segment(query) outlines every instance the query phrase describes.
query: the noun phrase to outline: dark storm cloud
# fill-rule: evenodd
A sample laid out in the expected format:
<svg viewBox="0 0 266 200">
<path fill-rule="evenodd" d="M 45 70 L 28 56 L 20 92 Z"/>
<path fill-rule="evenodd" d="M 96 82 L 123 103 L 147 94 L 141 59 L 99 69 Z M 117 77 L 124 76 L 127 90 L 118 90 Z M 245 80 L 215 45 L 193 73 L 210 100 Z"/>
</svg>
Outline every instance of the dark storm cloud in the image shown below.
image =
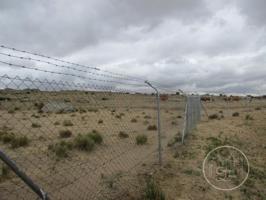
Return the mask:
<svg viewBox="0 0 266 200">
<path fill-rule="evenodd" d="M 168 0 L 164 1 L 158 0 L 92 0 L 88 1 L 82 0 L 75 1 L 67 0 L 54 1 L 50 0 L 41 1 L 33 0 L 26 1 L 12 0 L 5 0 L 0 2 L 0 43 L 27 50 L 38 52 L 83 64 L 95 66 L 111 71 L 124 73 L 159 82 L 164 86 L 173 89 L 182 88 L 193 91 L 219 91 L 243 93 L 245 86 L 247 91 L 260 93 L 266 89 L 263 78 L 266 74 L 265 68 L 266 54 L 266 34 L 265 27 L 266 23 L 265 0 L 215 0 L 211 1 L 203 0 Z M 42 77 L 43 73 L 19 70 L 17 73 L 27 75 Z M 30 65 L 62 72 L 62 69 L 56 69 L 52 67 L 30 63 Z M 71 81 L 78 79 L 58 75 L 57 79 L 67 79 Z M 10 73 L 9 68 L 0 67 L 1 73 Z"/>
</svg>

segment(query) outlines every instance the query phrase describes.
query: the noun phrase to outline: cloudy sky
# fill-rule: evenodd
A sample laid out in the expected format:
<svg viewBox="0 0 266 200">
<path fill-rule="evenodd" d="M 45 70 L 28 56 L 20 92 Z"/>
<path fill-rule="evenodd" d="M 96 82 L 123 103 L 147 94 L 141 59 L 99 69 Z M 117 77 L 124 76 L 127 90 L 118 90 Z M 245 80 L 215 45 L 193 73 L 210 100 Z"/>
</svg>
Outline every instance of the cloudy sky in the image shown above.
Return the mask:
<svg viewBox="0 0 266 200">
<path fill-rule="evenodd" d="M 187 91 L 210 92 L 247 93 L 255 93 L 259 94 L 266 93 L 266 1 L 262 0 L 74 0 L 30 0 L 26 1 L 16 0 L 1 0 L 0 5 L 0 44 L 43 54 L 86 65 L 98 67 L 104 70 L 131 75 L 158 82 L 163 86 L 172 89 L 180 88 Z M 16 74 L 22 75 L 23 70 L 11 71 L 9 66 L 1 65 L 0 73 Z M 0 60 L 7 61 L 5 56 L 1 55 Z M 1 48 L 0 52 L 5 52 Z"/>
</svg>

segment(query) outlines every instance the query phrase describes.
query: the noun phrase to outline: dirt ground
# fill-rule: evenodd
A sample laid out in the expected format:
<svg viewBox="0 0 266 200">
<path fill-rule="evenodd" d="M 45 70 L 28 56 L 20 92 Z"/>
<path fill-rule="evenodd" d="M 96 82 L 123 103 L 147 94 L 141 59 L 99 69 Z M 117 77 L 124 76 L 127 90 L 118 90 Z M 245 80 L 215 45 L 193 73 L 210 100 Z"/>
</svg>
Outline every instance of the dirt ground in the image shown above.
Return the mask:
<svg viewBox="0 0 266 200">
<path fill-rule="evenodd" d="M 9 142 L 0 141 L 1 149 L 32 179 L 46 191 L 51 199 L 112 199 L 119 195 L 123 195 L 132 184 L 136 185 L 138 180 L 134 178 L 140 166 L 147 161 L 157 163 L 158 159 L 157 152 L 157 130 L 148 130 L 149 126 L 157 125 L 157 117 L 155 97 L 151 95 L 98 92 L 82 92 L 68 91 L 64 92 L 12 91 L 1 91 L 0 121 L 1 135 L 13 135 L 17 137 L 26 136 L 29 141 L 27 145 L 14 148 Z M 167 102 L 162 102 L 162 145 L 166 146 L 168 140 L 178 133 L 178 128 L 182 121 L 180 117 L 183 113 L 184 107 L 183 97 L 172 95 Z M 0 177 L 0 199 L 36 199 L 36 195 L 19 179 L 9 170 L 7 175 Z M 67 156 L 60 158 L 48 147 L 63 142 L 74 143 L 76 137 L 92 132 L 94 130 L 101 134 L 103 140 L 102 144 L 98 145 L 90 152 L 80 150 L 76 148 L 67 151 Z M 65 103 L 70 104 L 77 110 L 69 113 L 61 112 L 41 112 L 40 108 L 49 103 L 61 105 Z M 147 144 L 141 145 L 136 145 L 136 136 L 144 134 L 147 138 Z M 71 136 L 67 138 L 60 138 L 59 133 L 63 130 L 71 131 Z M 125 133 L 127 137 L 118 137 L 121 131 Z M 66 126 L 65 121 L 72 122 Z"/>
<path fill-rule="evenodd" d="M 237 102 L 225 102 L 217 100 L 214 102 L 203 103 L 209 115 L 216 113 L 225 117 L 217 119 L 209 119 L 205 116 L 202 116 L 202 119 L 195 130 L 186 139 L 185 145 L 179 145 L 167 149 L 164 165 L 162 169 L 155 169 L 154 176 L 160 186 L 166 195 L 166 199 L 173 200 L 211 200 L 215 199 L 220 200 L 224 199 L 245 200 L 266 200 L 266 147 L 266 101 L 259 100 L 248 103 L 244 100 Z M 248 158 L 250 165 L 250 170 L 249 177 L 245 183 L 238 189 L 231 191 L 219 191 L 208 184 L 203 175 L 202 168 L 203 161 L 208 151 L 213 148 L 220 145 L 228 145 L 233 146 L 241 150 Z M 238 112 L 239 116 L 233 117 L 232 114 Z M 212 144 L 212 138 L 219 142 Z"/>
<path fill-rule="evenodd" d="M 166 199 L 188 200 L 209 199 L 251 199 L 257 200 L 266 199 L 266 161 L 266 100 L 256 100 L 250 103 L 245 100 L 237 102 L 225 102 L 218 98 L 213 102 L 203 103 L 208 115 L 218 113 L 219 119 L 208 119 L 206 113 L 202 112 L 202 119 L 195 130 L 187 136 L 184 146 L 180 142 L 180 134 L 182 130 L 185 102 L 183 97 L 175 95 L 170 96 L 168 100 L 161 102 L 163 166 L 158 166 L 157 137 L 157 130 L 148 130 L 148 125 L 157 125 L 155 96 L 138 94 L 133 94 L 68 91 L 63 92 L 17 91 L 1 91 L 0 118 L 1 135 L 11 133 L 17 136 L 27 136 L 30 144 L 13 149 L 9 143 L 0 142 L 0 148 L 17 163 L 20 168 L 48 193 L 51 199 L 139 199 L 143 199 L 146 178 L 152 176 L 160 186 L 166 195 Z M 242 150 L 248 157 L 251 167 L 249 179 L 241 188 L 231 192 L 223 192 L 215 190 L 205 180 L 202 173 L 202 163 L 208 149 L 213 146 L 211 138 L 215 138 L 222 144 L 232 145 Z M 98 132 L 103 136 L 103 143 L 96 146 L 91 152 L 81 151 L 75 148 L 68 151 L 66 157 L 58 158 L 53 151 L 49 150 L 49 146 L 63 141 L 72 143 L 79 134 L 83 135 L 94 130 Z M 36 195 L 11 172 L 9 172 L 0 178 L 0 200 L 27 199 L 36 199 Z M 40 103 L 46 104 L 50 102 L 70 103 L 76 110 L 70 113 L 58 112 L 40 112 Z M 147 135 L 148 141 L 146 145 L 136 145 L 136 136 L 142 134 Z M 70 130 L 72 134 L 69 138 L 60 138 L 58 133 L 63 130 Z M 118 136 L 121 131 L 126 133 L 128 137 L 122 138 Z M 72 125 L 64 125 L 65 120 L 70 121 Z M 239 116 L 233 117 L 233 112 L 239 112 Z M 246 115 L 250 115 L 252 119 L 246 119 Z M 173 138 L 179 138 L 173 143 Z"/>
</svg>

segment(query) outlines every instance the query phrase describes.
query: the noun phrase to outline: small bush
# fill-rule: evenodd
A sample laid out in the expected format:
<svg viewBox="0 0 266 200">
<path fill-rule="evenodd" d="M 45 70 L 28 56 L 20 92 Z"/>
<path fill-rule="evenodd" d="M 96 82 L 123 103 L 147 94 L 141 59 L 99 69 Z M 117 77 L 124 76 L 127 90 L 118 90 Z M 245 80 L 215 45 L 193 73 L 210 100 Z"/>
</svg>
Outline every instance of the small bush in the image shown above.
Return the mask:
<svg viewBox="0 0 266 200">
<path fill-rule="evenodd" d="M 166 200 L 165 195 L 158 185 L 157 185 L 153 179 L 151 179 L 147 181 L 145 191 L 145 195 L 144 199 L 147 200 Z"/>
<path fill-rule="evenodd" d="M 261 110 L 261 107 L 256 107 L 255 110 Z"/>
<path fill-rule="evenodd" d="M 221 110 L 218 112 L 221 114 L 223 114 L 223 111 Z"/>
<path fill-rule="evenodd" d="M 96 144 L 101 144 L 103 142 L 103 138 L 102 135 L 95 130 L 92 131 L 92 132 L 87 135 L 87 136 L 93 140 Z"/>
<path fill-rule="evenodd" d="M 72 149 L 73 148 L 73 144 L 70 142 L 62 141 L 59 143 L 57 143 L 53 145 L 49 145 L 48 148 L 50 150 L 55 153 L 57 157 L 61 158 L 65 158 L 68 157 L 68 151 Z"/>
<path fill-rule="evenodd" d="M 171 124 L 173 125 L 177 125 L 177 122 L 176 121 L 172 121 Z"/>
<path fill-rule="evenodd" d="M 86 113 L 88 111 L 86 109 L 82 108 L 80 108 L 79 111 L 79 113 L 83 114 L 81 113 Z"/>
<path fill-rule="evenodd" d="M 132 123 L 136 123 L 137 121 L 138 120 L 134 118 L 132 119 L 131 120 Z"/>
<path fill-rule="evenodd" d="M 122 118 L 121 115 L 115 115 L 116 118 L 121 119 Z"/>
<path fill-rule="evenodd" d="M 138 145 L 142 145 L 146 144 L 148 139 L 146 135 L 143 134 L 141 135 L 136 136 L 136 144 Z"/>
<path fill-rule="evenodd" d="M 38 115 L 34 114 L 30 116 L 38 119 L 41 117 Z"/>
<path fill-rule="evenodd" d="M 25 136 L 21 136 L 19 137 L 15 137 L 11 142 L 11 147 L 13 148 L 17 148 L 21 147 L 26 146 L 29 144 L 29 139 Z"/>
<path fill-rule="evenodd" d="M 40 128 L 42 126 L 40 124 L 36 123 L 32 123 L 31 127 L 32 125 L 32 128 Z"/>
<path fill-rule="evenodd" d="M 64 120 L 63 123 L 64 126 L 73 126 L 74 124 L 69 120 Z"/>
<path fill-rule="evenodd" d="M 3 164 L 2 166 L 0 162 L 0 180 L 8 177 L 10 173 L 10 168 L 6 165 Z"/>
<path fill-rule="evenodd" d="M 15 110 L 13 109 L 11 109 L 9 110 L 8 111 L 9 114 L 14 114 L 15 112 Z"/>
<path fill-rule="evenodd" d="M 152 117 L 148 115 L 144 116 L 144 119 L 151 119 Z"/>
<path fill-rule="evenodd" d="M 152 131 L 153 130 L 157 130 L 157 126 L 155 125 L 149 125 L 147 129 L 147 130 Z"/>
<path fill-rule="evenodd" d="M 72 132 L 69 130 L 61 130 L 59 133 L 60 138 L 68 138 L 72 136 Z"/>
<path fill-rule="evenodd" d="M 86 135 L 79 135 L 75 138 L 74 142 L 74 146 L 80 150 L 85 151 L 92 151 L 94 149 L 95 145 L 95 144 L 94 140 L 90 137 L 89 137 Z"/>
<path fill-rule="evenodd" d="M 96 108 L 88 108 L 87 111 L 90 112 L 96 112 L 94 113 L 98 112 L 98 109 Z"/>
<path fill-rule="evenodd" d="M 216 114 L 213 114 L 209 115 L 209 119 L 218 119 L 219 118 L 218 114 L 214 113 Z"/>
<path fill-rule="evenodd" d="M 176 117 L 180 119 L 183 117 L 179 115 Z"/>
<path fill-rule="evenodd" d="M 234 117 L 238 117 L 239 115 L 239 113 L 237 112 L 235 112 L 231 115 Z"/>
<path fill-rule="evenodd" d="M 130 136 L 128 134 L 122 131 L 120 131 L 118 136 L 121 138 L 128 138 Z"/>
<path fill-rule="evenodd" d="M 19 107 L 15 107 L 14 109 L 15 111 L 19 111 L 21 109 Z"/>
<path fill-rule="evenodd" d="M 254 120 L 254 118 L 248 114 L 245 116 L 246 121 L 247 120 Z"/>
<path fill-rule="evenodd" d="M 40 102 L 40 103 L 37 102 L 33 105 L 38 109 L 36 110 L 40 110 L 44 107 L 44 103 Z"/>
<path fill-rule="evenodd" d="M 56 121 L 54 124 L 55 126 L 60 125 L 60 122 Z"/>
<path fill-rule="evenodd" d="M 143 125 L 148 125 L 149 123 L 149 121 L 145 120 L 143 123 Z"/>
<path fill-rule="evenodd" d="M 98 124 L 102 124 L 103 122 L 103 120 L 101 118 L 99 121 L 98 119 Z"/>
<path fill-rule="evenodd" d="M 108 98 L 104 97 L 101 99 L 104 101 L 108 100 Z"/>
<path fill-rule="evenodd" d="M 2 135 L 1 138 L 2 142 L 5 144 L 12 142 L 15 138 L 15 135 L 12 133 L 6 133 Z"/>
</svg>

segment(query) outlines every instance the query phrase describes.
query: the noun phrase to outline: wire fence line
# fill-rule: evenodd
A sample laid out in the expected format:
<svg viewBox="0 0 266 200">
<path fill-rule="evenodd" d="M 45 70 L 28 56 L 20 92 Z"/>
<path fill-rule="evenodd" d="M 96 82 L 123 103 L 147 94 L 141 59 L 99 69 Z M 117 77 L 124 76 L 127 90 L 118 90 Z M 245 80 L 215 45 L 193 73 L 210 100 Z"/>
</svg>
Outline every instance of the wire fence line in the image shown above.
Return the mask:
<svg viewBox="0 0 266 200">
<path fill-rule="evenodd" d="M 24 69 L 37 71 L 43 74 L 49 74 L 49 79 L 44 77 L 36 79 L 18 76 L 0 75 L 0 147 L 1 155 L 7 156 L 6 159 L 14 161 L 10 163 L 0 163 L 0 187 L 1 199 L 34 199 L 38 197 L 44 199 L 113 199 L 125 195 L 131 186 L 138 185 L 137 180 L 133 178 L 143 163 L 163 163 L 163 154 L 169 140 L 176 136 L 182 129 L 182 123 L 186 122 L 186 129 L 184 133 L 188 133 L 199 119 L 198 97 L 187 97 L 167 92 L 163 95 L 159 95 L 164 91 L 155 87 L 149 82 L 145 82 L 137 78 L 116 73 L 112 73 L 95 68 L 89 68 L 97 73 L 87 73 L 75 70 L 71 67 L 65 67 L 66 71 L 61 72 L 43 68 L 38 63 L 44 63 L 48 66 L 62 65 L 55 62 L 61 62 L 81 68 L 81 65 L 37 54 L 31 54 L 52 60 L 43 62 L 39 59 L 30 57 L 25 64 L 12 59 L 25 60 L 23 56 L 4 52 L 0 54 L 8 59 L 0 58 L 2 66 L 14 67 L 18 66 Z M 79 80 L 84 79 L 83 84 L 73 80 L 62 81 L 59 75 L 65 77 L 72 76 Z M 9 167 L 20 170 L 15 175 Z M 187 101 L 187 110 L 186 115 L 182 116 Z M 20 50 L 0 46 L 16 52 Z M 50 75 L 54 77 L 57 81 L 52 80 Z M 101 74 L 104 79 L 98 79 Z M 32 65 L 31 61 L 38 62 Z M 23 53 L 31 53 L 24 51 L 19 51 Z"/>
<path fill-rule="evenodd" d="M 200 96 L 196 95 L 188 95 L 187 98 L 185 110 L 185 117 L 183 130 L 182 135 L 182 142 L 184 145 L 185 139 L 185 137 L 195 128 L 196 128 L 198 122 L 200 121 L 201 117 L 201 110 L 202 106 Z"/>
</svg>

